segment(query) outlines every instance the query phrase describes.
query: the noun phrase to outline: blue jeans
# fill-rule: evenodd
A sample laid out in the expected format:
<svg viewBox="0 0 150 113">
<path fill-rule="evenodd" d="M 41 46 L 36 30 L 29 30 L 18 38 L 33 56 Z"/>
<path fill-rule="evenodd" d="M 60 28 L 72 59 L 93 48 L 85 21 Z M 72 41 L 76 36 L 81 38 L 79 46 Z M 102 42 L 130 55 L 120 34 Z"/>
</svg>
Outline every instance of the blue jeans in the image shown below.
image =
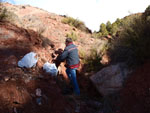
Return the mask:
<svg viewBox="0 0 150 113">
<path fill-rule="evenodd" d="M 73 86 L 74 92 L 76 95 L 80 95 L 80 90 L 77 82 L 76 75 L 76 68 L 74 69 L 67 68 L 66 71 L 67 74 L 69 78 L 71 83 Z"/>
</svg>

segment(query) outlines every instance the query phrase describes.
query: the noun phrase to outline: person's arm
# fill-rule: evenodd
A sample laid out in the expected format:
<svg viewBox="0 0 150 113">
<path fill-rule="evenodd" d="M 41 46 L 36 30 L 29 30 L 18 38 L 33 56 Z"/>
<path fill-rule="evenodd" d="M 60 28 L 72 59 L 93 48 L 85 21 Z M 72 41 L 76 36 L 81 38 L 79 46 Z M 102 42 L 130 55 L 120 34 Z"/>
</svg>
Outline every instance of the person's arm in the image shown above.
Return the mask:
<svg viewBox="0 0 150 113">
<path fill-rule="evenodd" d="M 58 59 L 60 60 L 58 61 L 62 61 L 61 62 L 65 60 L 67 58 L 68 54 L 68 51 L 65 47 L 65 49 L 61 55 L 60 55 Z"/>
</svg>

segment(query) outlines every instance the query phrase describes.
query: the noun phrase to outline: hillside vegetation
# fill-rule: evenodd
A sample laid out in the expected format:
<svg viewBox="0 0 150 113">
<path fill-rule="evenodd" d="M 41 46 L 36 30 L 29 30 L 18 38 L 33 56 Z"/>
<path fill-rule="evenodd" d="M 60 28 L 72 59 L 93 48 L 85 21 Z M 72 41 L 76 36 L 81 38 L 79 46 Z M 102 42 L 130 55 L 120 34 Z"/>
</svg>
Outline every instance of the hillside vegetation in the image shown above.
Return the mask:
<svg viewBox="0 0 150 113">
<path fill-rule="evenodd" d="M 147 113 L 150 111 L 149 106 L 150 106 L 149 101 L 150 95 L 147 89 L 150 87 L 149 81 L 150 79 L 149 75 L 150 71 L 149 72 L 150 64 L 149 66 L 150 55 L 149 50 L 150 52 L 150 6 L 148 6 L 144 12 L 144 13 L 140 14 L 136 14 L 128 16 L 122 19 L 121 20 L 121 24 L 120 22 L 119 27 L 120 28 L 116 27 L 118 29 L 116 33 L 111 39 L 109 48 L 107 50 L 111 58 L 111 64 L 114 64 L 122 62 L 128 65 L 128 68 L 132 69 L 133 71 L 131 74 L 130 73 L 124 83 L 123 87 L 119 93 L 120 94 L 116 97 L 115 95 L 108 97 L 110 103 L 113 103 L 109 105 L 108 110 L 112 112 L 110 113 L 116 113 L 116 110 L 113 109 L 116 107 L 118 113 Z M 115 102 L 117 106 L 113 106 Z M 116 101 L 119 100 L 119 103 Z"/>
<path fill-rule="evenodd" d="M 115 22 L 111 24 L 111 23 L 109 20 L 106 24 L 102 23 L 100 26 L 100 30 L 98 32 L 94 32 L 92 35 L 94 39 L 95 38 L 102 39 L 103 37 L 110 38 L 109 46 L 107 49 L 107 53 L 108 51 L 111 57 L 113 63 L 114 62 L 125 62 L 130 66 L 134 66 L 139 64 L 139 65 L 144 62 L 150 58 L 150 55 L 148 51 L 150 50 L 150 45 L 149 47 L 150 41 L 150 35 L 149 31 L 150 27 L 150 7 L 148 6 L 145 11 L 144 13 L 133 14 L 125 17 L 121 19 L 117 18 Z"/>
<path fill-rule="evenodd" d="M 63 23 L 68 24 L 77 28 L 77 29 L 81 29 L 79 30 L 86 32 L 87 33 L 91 33 L 91 29 L 90 31 L 85 25 L 84 22 L 81 21 L 77 19 L 75 19 L 71 17 L 63 16 L 66 18 L 62 19 L 62 21 Z"/>
<path fill-rule="evenodd" d="M 106 98 L 108 97 L 101 98 L 101 96 L 95 89 L 89 78 L 91 75 L 112 64 L 123 63 L 127 64 L 128 67 L 134 70 L 139 66 L 150 60 L 150 6 L 147 7 L 144 13 L 130 15 L 120 19 L 119 18 L 112 24 L 109 20 L 106 24 L 102 23 L 98 32 L 91 33 L 91 31 L 85 26 L 84 22 L 74 18 L 65 16 L 61 16 L 27 5 L 17 6 L 8 3 L 0 4 L 0 59 L 1 63 L 0 68 L 0 106 L 0 112 L 6 113 L 11 112 L 16 112 L 15 109 L 19 112 L 30 113 L 73 113 L 75 109 L 75 102 L 73 97 L 65 96 L 60 92 L 66 85 L 63 80 L 66 80 L 65 68 L 64 64 L 61 64 L 59 70 L 60 72 L 57 78 L 53 78 L 42 70 L 43 64 L 47 62 L 53 63 L 57 56 L 56 54 L 60 48 L 64 49 L 65 45 L 65 38 L 68 37 L 72 38 L 74 42 L 78 47 L 81 61 L 81 67 L 78 72 L 79 78 L 78 78 L 82 93 L 80 100 L 81 102 L 81 113 L 104 113 L 110 110 L 110 113 L 129 113 L 124 107 L 135 110 L 135 108 L 128 107 L 127 98 L 123 97 L 133 96 L 138 98 L 138 94 L 142 94 L 142 102 L 144 103 L 141 109 L 146 108 L 145 112 L 148 111 L 149 103 L 145 100 L 144 95 L 149 96 L 147 89 L 149 88 L 149 79 L 147 79 L 149 70 L 146 67 L 146 74 L 141 75 L 143 68 L 139 69 L 138 77 L 134 85 L 134 79 L 135 75 L 126 81 L 128 85 L 124 84 L 126 89 L 121 92 L 122 99 L 121 102 L 121 112 L 113 110 L 112 106 L 118 108 L 114 105 L 108 105 L 112 98 Z M 36 52 L 38 55 L 38 61 L 37 66 L 31 69 L 21 68 L 17 67 L 17 63 L 23 56 L 32 51 Z M 42 106 L 37 105 L 36 99 L 37 99 L 35 92 L 39 87 L 42 91 Z M 104 65 L 101 61 L 103 60 L 104 56 L 108 56 L 110 60 Z M 140 93 L 137 86 L 140 79 L 143 84 L 140 90 L 145 93 Z M 133 84 L 134 88 L 132 95 L 129 94 L 132 87 L 130 84 Z M 147 80 L 145 85 L 143 81 Z M 150 66 L 148 64 L 143 66 Z M 142 89 L 143 86 L 146 89 Z M 116 102 L 115 98 L 113 98 Z M 98 102 L 102 102 L 102 104 Z"/>
<path fill-rule="evenodd" d="M 126 23 L 123 23 L 123 25 L 121 31 L 119 31 L 119 36 L 113 39 L 110 49 L 110 52 L 112 56 L 113 61 L 116 62 L 125 62 L 129 65 L 131 66 L 140 65 L 149 59 L 150 59 L 150 53 L 148 52 L 150 49 L 150 12 L 150 6 L 146 8 L 145 12 L 141 15 L 142 14 L 137 14 L 133 15 L 130 17 L 126 17 L 125 19 Z"/>
</svg>

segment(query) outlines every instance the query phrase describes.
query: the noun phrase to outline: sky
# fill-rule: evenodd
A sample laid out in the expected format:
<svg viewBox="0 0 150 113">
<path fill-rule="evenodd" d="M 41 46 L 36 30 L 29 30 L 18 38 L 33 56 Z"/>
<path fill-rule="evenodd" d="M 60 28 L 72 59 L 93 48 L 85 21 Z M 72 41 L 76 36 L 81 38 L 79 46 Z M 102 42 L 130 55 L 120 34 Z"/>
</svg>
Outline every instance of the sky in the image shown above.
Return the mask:
<svg viewBox="0 0 150 113">
<path fill-rule="evenodd" d="M 98 31 L 100 27 L 99 27 L 101 23 L 105 23 L 105 25 L 107 21 L 113 22 L 118 18 L 122 18 L 131 14 L 135 13 L 144 12 L 146 8 L 150 5 L 150 0 L 5 0 L 7 1 L 17 5 L 21 4 L 23 5 L 28 4 L 32 6 L 38 7 L 48 11 L 49 12 L 54 13 L 60 15 L 65 15 L 70 16 L 76 19 L 78 19 L 84 22 L 87 27 L 93 31 Z"/>
</svg>

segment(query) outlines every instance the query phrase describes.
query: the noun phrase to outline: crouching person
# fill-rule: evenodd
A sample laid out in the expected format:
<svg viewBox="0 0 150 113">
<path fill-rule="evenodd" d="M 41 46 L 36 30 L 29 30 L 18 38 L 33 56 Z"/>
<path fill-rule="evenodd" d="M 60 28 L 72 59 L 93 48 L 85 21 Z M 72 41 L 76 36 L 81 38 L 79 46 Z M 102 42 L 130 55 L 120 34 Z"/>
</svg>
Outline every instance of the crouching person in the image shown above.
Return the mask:
<svg viewBox="0 0 150 113">
<path fill-rule="evenodd" d="M 76 96 L 77 94 L 78 96 L 80 95 L 80 91 L 76 77 L 76 71 L 79 66 L 79 58 L 77 46 L 73 44 L 73 42 L 71 38 L 66 38 L 65 45 L 66 43 L 66 46 L 64 50 L 61 55 L 59 55 L 58 59 L 61 63 L 62 62 L 66 60 L 66 69 L 67 67 L 66 72 L 67 73 L 69 80 L 70 78 L 70 82 L 73 87 L 73 90 Z"/>
</svg>

